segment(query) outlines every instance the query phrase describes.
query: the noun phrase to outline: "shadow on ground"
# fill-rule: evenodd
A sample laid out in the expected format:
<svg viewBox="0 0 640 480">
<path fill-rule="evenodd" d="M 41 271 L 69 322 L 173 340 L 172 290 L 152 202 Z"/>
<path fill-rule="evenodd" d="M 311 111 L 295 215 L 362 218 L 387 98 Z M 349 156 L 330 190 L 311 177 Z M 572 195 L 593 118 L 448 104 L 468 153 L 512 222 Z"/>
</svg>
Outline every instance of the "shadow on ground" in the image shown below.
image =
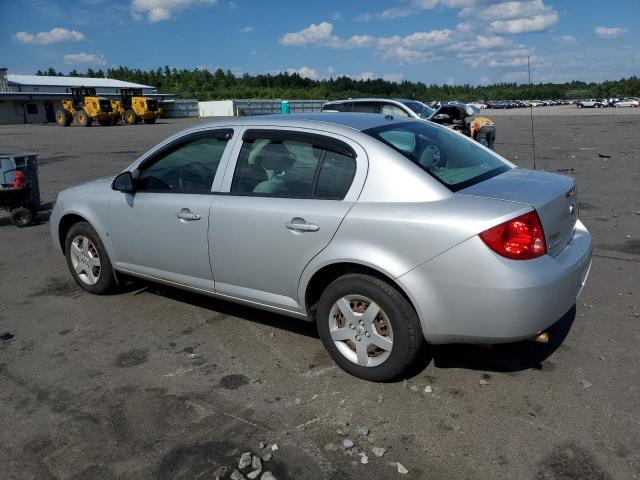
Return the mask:
<svg viewBox="0 0 640 480">
<path fill-rule="evenodd" d="M 575 305 L 546 331 L 549 333 L 549 343 L 543 344 L 528 340 L 519 342 L 489 346 L 458 344 L 430 346 L 425 345 L 416 362 L 403 377 L 408 378 L 419 374 L 433 361 L 435 368 L 458 368 L 497 372 L 513 372 L 531 369 L 544 369 L 543 362 L 561 346 L 568 334 L 575 319 L 576 310 Z M 301 320 L 225 301 L 210 298 L 206 296 L 153 284 L 146 284 L 137 293 L 147 292 L 164 296 L 174 300 L 191 304 L 221 314 L 236 317 L 314 338 L 319 338 L 315 324 Z"/>
</svg>

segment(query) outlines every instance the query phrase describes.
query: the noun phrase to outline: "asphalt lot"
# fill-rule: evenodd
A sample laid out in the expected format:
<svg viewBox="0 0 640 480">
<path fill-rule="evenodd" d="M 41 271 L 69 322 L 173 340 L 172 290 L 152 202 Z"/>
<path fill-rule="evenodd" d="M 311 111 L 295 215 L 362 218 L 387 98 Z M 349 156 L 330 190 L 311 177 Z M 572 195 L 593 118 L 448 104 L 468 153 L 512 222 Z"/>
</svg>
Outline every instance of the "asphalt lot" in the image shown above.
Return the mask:
<svg viewBox="0 0 640 480">
<path fill-rule="evenodd" d="M 354 379 L 334 366 L 311 324 L 153 285 L 139 284 L 118 295 L 97 297 L 82 292 L 72 280 L 62 255 L 52 247 L 45 213 L 37 226 L 17 230 L 0 211 L 0 331 L 8 330 L 16 336 L 0 345 L 0 479 L 213 479 L 223 466 L 236 466 L 241 452 L 259 453 L 259 442 L 277 443 L 278 449 L 263 467 L 281 479 L 404 478 L 461 479 L 631 479 L 640 477 L 640 155 L 638 148 L 639 109 L 624 109 L 625 115 L 600 110 L 577 115 L 546 115 L 536 119 L 537 168 L 570 173 L 578 179 L 581 217 L 594 236 L 595 255 L 589 281 L 575 309 L 558 322 L 548 346 L 527 342 L 499 347 L 445 346 L 428 349 L 406 380 L 378 385 Z M 53 201 L 57 192 L 76 183 L 117 173 L 146 149 L 196 120 L 162 121 L 155 125 L 80 128 L 34 125 L 0 126 L 0 151 L 26 150 L 39 152 L 42 200 Z M 529 117 L 503 114 L 498 117 L 497 151 L 523 168 L 533 165 Z M 368 465 L 342 448 L 345 437 L 367 452 Z M 382 459 L 371 454 L 372 446 L 387 448 Z M 400 476 L 393 461 L 402 463 L 410 473 Z M 356 435 L 357 425 L 370 428 L 367 436 Z"/>
</svg>

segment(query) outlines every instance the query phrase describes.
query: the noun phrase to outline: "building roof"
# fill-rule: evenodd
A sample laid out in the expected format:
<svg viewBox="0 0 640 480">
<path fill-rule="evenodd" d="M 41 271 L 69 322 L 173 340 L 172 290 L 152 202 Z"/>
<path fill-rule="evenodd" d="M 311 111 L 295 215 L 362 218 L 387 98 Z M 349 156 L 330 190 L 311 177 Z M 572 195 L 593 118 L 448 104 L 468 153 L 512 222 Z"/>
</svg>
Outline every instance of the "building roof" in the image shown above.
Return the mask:
<svg viewBox="0 0 640 480">
<path fill-rule="evenodd" d="M 8 74 L 7 78 L 9 85 L 34 86 L 44 86 L 67 87 L 81 86 L 94 87 L 127 88 L 138 88 L 153 89 L 156 87 L 113 79 L 103 78 L 72 77 L 56 76 L 25 75 L 15 74 Z"/>
</svg>

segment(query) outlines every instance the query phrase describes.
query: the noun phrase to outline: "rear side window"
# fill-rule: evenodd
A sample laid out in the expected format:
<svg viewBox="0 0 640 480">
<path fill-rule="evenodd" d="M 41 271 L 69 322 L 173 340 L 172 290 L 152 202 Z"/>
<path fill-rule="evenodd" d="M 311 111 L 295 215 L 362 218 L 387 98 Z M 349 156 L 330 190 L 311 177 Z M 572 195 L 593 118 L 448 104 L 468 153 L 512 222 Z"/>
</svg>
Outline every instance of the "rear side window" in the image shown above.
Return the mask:
<svg viewBox="0 0 640 480">
<path fill-rule="evenodd" d="M 345 196 L 352 182 L 356 170 L 355 154 L 349 146 L 335 139 L 314 134 L 306 134 L 299 132 L 267 131 L 251 130 L 246 133 L 233 177 L 231 188 L 231 194 L 279 197 L 341 199 Z"/>
<path fill-rule="evenodd" d="M 353 102 L 353 106 L 352 111 L 362 113 L 378 113 L 378 102 L 357 101 Z"/>
<path fill-rule="evenodd" d="M 324 156 L 320 169 L 316 187 L 313 196 L 327 198 L 344 198 L 350 187 L 355 174 L 356 168 L 355 159 L 338 153 L 327 151 Z"/>
</svg>

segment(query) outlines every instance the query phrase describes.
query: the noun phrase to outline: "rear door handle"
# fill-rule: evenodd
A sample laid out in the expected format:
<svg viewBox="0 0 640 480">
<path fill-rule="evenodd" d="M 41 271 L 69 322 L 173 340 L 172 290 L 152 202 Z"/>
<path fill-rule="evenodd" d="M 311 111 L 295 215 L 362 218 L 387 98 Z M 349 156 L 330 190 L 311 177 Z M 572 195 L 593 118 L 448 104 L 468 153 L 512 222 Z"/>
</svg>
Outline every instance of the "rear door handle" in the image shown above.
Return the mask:
<svg viewBox="0 0 640 480">
<path fill-rule="evenodd" d="M 200 215 L 196 213 L 191 213 L 190 209 L 184 208 L 182 210 L 176 213 L 176 217 L 180 219 L 182 221 L 189 221 L 200 220 L 201 216 Z"/>
<path fill-rule="evenodd" d="M 319 230 L 321 228 L 317 224 L 307 223 L 303 218 L 297 217 L 288 222 L 285 222 L 285 227 L 293 231 L 306 232 L 314 232 Z"/>
</svg>

